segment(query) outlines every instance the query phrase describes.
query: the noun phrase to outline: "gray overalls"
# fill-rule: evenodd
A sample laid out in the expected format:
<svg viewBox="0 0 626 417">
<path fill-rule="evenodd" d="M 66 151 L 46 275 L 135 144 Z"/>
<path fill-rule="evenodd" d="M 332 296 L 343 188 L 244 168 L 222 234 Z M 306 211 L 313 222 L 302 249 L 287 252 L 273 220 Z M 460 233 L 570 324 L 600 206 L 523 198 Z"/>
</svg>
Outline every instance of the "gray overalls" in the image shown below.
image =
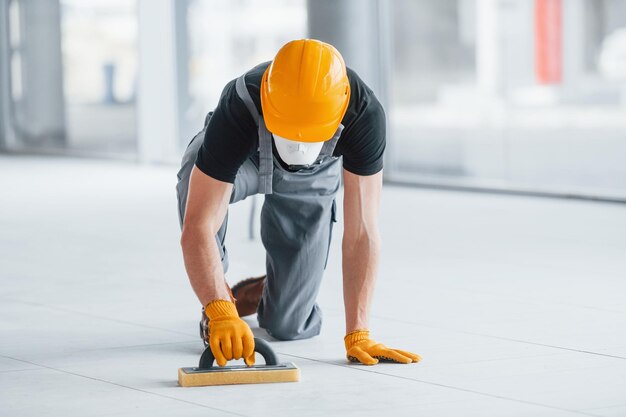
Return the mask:
<svg viewBox="0 0 626 417">
<path fill-rule="evenodd" d="M 259 325 L 275 338 L 285 340 L 309 338 L 319 334 L 321 329 L 322 314 L 316 300 L 328 258 L 333 223 L 336 219 L 335 195 L 340 185 L 341 159 L 332 155 L 343 128 L 341 124 L 333 137 L 325 143 L 317 161 L 309 167 L 295 171 L 285 170 L 272 153 L 272 138 L 246 87 L 245 74 L 236 80 L 236 91 L 247 107 L 258 127 L 259 143 L 259 153 L 248 158 L 237 172 L 229 204 L 235 203 L 257 193 L 265 194 L 261 215 L 261 238 L 266 251 L 266 264 L 267 280 L 257 312 Z M 182 228 L 188 189 L 189 178 L 212 113 L 208 114 L 203 130 L 195 136 L 185 151 L 178 176 L 177 191 L 180 224 Z M 224 272 L 228 271 L 228 255 L 224 243 L 228 219 L 228 214 L 216 236 L 221 255 Z"/>
</svg>

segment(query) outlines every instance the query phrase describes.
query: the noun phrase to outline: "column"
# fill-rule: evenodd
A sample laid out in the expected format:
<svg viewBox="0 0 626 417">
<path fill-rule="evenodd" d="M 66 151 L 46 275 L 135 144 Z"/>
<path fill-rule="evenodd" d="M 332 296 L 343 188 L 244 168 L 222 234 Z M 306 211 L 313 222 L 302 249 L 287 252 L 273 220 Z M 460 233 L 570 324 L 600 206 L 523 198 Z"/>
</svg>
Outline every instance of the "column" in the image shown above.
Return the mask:
<svg viewBox="0 0 626 417">
<path fill-rule="evenodd" d="M 17 139 L 26 142 L 30 145 L 37 145 L 44 142 L 63 143 L 66 137 L 65 126 L 65 110 L 63 94 L 63 81 L 61 47 L 60 6 L 58 1 L 23 0 L 18 2 L 10 2 L 15 20 L 11 19 L 11 25 L 19 24 L 19 40 L 11 40 L 18 45 L 12 45 L 13 55 L 19 54 L 19 65 L 11 65 L 11 78 L 19 77 L 21 86 L 18 97 L 12 96 L 13 112 L 13 122 L 18 135 Z"/>
<path fill-rule="evenodd" d="M 138 156 L 141 162 L 159 162 L 176 159 L 180 130 L 179 98 L 178 67 L 176 41 L 176 0 L 138 0 L 138 19 L 139 23 L 138 50 L 139 57 L 137 103 Z"/>
<path fill-rule="evenodd" d="M 383 75 L 388 63 L 383 57 L 383 49 L 389 49 L 380 43 L 385 41 L 387 34 L 380 29 L 385 23 L 385 1 L 375 0 L 308 0 L 307 4 L 309 37 L 317 39 L 334 45 L 341 53 L 347 65 L 358 73 L 385 105 L 386 99 L 385 88 Z"/>
<path fill-rule="evenodd" d="M 8 4 L 8 0 L 0 0 L 0 152 L 6 151 L 8 147 L 9 125 L 8 126 L 9 96 L 8 61 L 9 52 L 8 49 L 8 19 L 7 14 Z"/>
</svg>

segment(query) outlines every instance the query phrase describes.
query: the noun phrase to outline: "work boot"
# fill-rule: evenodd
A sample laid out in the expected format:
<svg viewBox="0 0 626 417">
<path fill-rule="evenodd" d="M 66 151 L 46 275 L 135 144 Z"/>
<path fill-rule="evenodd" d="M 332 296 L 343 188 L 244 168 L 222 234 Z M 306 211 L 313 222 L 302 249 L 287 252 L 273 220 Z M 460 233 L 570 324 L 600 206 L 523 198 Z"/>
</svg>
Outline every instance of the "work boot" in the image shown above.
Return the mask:
<svg viewBox="0 0 626 417">
<path fill-rule="evenodd" d="M 261 299 L 266 280 L 266 275 L 263 276 L 248 278 L 241 281 L 232 287 L 232 292 L 237 301 L 235 302 L 238 313 L 240 317 L 248 316 L 257 312 L 257 308 Z"/>
<path fill-rule="evenodd" d="M 204 307 L 202 307 L 201 320 L 199 324 L 200 336 L 203 342 L 205 347 L 209 347 L 209 319 L 206 315 Z M 229 285 L 225 283 L 230 296 L 232 302 L 236 304 L 237 300 L 233 295 L 233 293 Z"/>
</svg>

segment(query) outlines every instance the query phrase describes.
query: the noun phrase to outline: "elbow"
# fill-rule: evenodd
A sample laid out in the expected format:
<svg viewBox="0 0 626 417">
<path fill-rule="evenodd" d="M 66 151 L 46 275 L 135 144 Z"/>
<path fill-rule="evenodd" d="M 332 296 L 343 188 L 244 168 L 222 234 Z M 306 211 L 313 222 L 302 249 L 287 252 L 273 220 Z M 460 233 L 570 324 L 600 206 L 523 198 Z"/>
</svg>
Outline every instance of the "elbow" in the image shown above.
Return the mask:
<svg viewBox="0 0 626 417">
<path fill-rule="evenodd" d="M 183 250 L 190 246 L 192 239 L 192 237 L 188 230 L 184 229 L 183 230 L 180 240 L 180 245 Z"/>
<path fill-rule="evenodd" d="M 209 230 L 205 227 L 200 227 L 197 225 L 185 224 L 184 223 L 180 240 L 180 244 L 183 250 L 185 250 L 188 248 L 197 246 L 201 241 L 202 239 L 206 239 L 206 237 L 212 235 Z"/>
</svg>

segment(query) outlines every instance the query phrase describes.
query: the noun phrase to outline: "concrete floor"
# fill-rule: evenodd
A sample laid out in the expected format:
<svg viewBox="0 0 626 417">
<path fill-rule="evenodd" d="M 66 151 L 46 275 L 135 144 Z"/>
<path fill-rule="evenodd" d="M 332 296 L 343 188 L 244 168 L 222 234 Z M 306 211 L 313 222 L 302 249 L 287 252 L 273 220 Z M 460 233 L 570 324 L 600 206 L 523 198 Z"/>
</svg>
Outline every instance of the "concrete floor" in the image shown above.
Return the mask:
<svg viewBox="0 0 626 417">
<path fill-rule="evenodd" d="M 303 375 L 300 383 L 192 388 L 177 387 L 176 368 L 195 365 L 202 350 L 196 329 L 201 306 L 190 289 L 182 263 L 174 187 L 176 166 L 145 167 L 118 162 L 5 156 L 0 157 L 0 308 L 0 416 L 266 416 L 550 416 L 626 416 L 626 205 L 386 187 L 382 211 L 383 258 L 371 318 L 372 336 L 387 345 L 421 353 L 424 361 L 412 365 L 382 364 L 372 367 L 348 364 L 344 357 L 340 257 L 341 220 L 336 226 L 333 250 L 319 299 L 324 315 L 322 335 L 308 340 L 271 343 L 283 360 L 296 362 Z M 228 278 L 231 283 L 263 271 L 265 258 L 259 240 L 246 240 L 249 200 L 232 207 L 228 239 L 232 263 Z M 251 316 L 247 320 L 259 337 L 268 337 Z"/>
</svg>

